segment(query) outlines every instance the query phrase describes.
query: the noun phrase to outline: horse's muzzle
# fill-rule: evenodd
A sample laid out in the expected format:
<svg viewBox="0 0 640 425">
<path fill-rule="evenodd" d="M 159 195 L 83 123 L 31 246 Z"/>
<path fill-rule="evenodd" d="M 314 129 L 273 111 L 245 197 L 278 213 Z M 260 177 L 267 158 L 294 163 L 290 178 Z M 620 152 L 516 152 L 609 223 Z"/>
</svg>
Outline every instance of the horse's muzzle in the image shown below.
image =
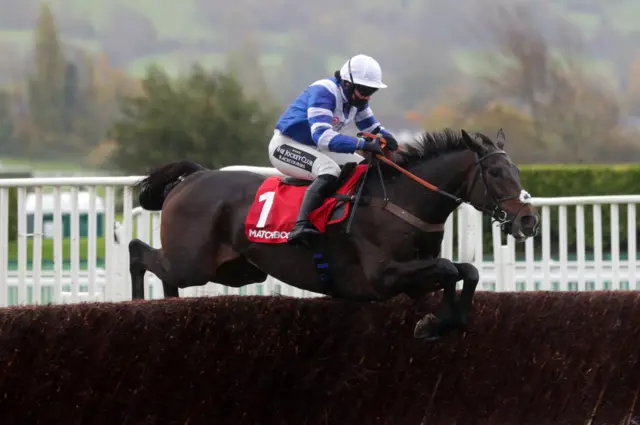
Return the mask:
<svg viewBox="0 0 640 425">
<path fill-rule="evenodd" d="M 524 213 L 526 214 L 519 215 L 514 219 L 509 233 L 518 241 L 522 241 L 528 238 L 537 236 L 540 224 L 540 216 L 536 213 Z"/>
</svg>

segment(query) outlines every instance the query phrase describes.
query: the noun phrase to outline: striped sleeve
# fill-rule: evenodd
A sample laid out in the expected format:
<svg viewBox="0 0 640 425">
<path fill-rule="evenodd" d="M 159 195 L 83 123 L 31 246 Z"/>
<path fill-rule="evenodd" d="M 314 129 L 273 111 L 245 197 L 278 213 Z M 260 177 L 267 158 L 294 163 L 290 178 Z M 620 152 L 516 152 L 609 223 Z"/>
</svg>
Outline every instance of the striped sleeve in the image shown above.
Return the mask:
<svg viewBox="0 0 640 425">
<path fill-rule="evenodd" d="M 319 150 L 344 153 L 354 153 L 358 140 L 357 138 L 341 134 L 332 129 L 333 112 L 336 106 L 336 101 L 334 96 L 330 89 L 322 84 L 309 86 L 309 101 L 307 111 L 307 119 L 309 124 L 312 137 Z"/>
<path fill-rule="evenodd" d="M 375 128 L 380 126 L 380 124 L 376 118 L 370 106 L 366 103 L 363 107 L 359 108 L 359 109 L 354 119 L 355 124 L 358 129 L 363 132 L 372 132 Z"/>
</svg>

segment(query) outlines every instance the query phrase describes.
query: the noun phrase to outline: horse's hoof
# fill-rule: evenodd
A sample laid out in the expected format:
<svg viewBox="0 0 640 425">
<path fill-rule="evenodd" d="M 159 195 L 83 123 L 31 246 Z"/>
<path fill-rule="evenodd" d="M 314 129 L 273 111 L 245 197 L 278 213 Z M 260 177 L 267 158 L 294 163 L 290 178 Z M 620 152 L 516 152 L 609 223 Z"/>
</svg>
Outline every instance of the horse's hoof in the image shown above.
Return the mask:
<svg viewBox="0 0 640 425">
<path fill-rule="evenodd" d="M 437 317 L 429 312 L 426 316 L 416 323 L 414 330 L 414 338 L 425 339 L 428 341 L 433 341 L 438 339 L 441 337 L 433 331 L 439 321 Z"/>
</svg>

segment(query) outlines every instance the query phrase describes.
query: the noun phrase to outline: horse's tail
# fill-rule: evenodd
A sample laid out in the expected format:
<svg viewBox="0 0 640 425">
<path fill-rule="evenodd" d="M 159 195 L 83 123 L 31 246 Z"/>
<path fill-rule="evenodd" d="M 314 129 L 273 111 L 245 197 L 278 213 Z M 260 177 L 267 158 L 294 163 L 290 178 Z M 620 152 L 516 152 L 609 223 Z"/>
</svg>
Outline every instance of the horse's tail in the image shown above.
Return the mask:
<svg viewBox="0 0 640 425">
<path fill-rule="evenodd" d="M 188 176 L 198 171 L 206 169 L 198 164 L 190 161 L 184 160 L 163 165 L 154 169 L 143 179 L 135 185 L 140 188 L 139 197 L 139 202 L 142 208 L 151 211 L 160 211 L 166 197 L 176 184 L 180 182 L 180 179 Z"/>
</svg>

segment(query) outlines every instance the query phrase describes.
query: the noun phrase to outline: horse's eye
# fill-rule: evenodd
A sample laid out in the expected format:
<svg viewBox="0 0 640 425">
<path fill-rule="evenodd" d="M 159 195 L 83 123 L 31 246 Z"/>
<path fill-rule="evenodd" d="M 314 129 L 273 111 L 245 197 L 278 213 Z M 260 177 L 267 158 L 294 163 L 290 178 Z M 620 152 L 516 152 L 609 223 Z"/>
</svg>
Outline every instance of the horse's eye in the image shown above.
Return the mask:
<svg viewBox="0 0 640 425">
<path fill-rule="evenodd" d="M 494 177 L 500 177 L 502 170 L 498 168 L 490 168 L 488 171 L 491 176 Z"/>
</svg>

